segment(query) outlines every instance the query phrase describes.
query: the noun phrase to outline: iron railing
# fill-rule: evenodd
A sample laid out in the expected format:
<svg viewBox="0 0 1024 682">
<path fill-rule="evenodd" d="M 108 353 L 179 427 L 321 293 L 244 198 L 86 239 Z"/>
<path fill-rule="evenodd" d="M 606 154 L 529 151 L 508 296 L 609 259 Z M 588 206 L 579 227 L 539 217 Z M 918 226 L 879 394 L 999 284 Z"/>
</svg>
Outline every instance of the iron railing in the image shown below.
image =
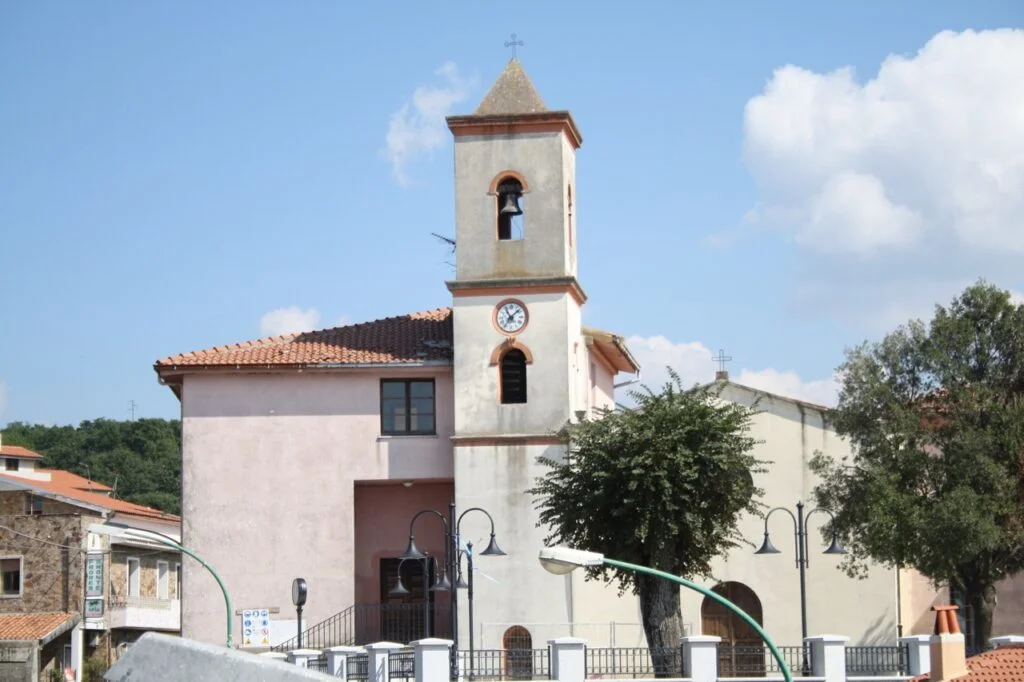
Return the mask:
<svg viewBox="0 0 1024 682">
<path fill-rule="evenodd" d="M 388 663 L 389 679 L 415 679 L 415 655 L 412 649 L 401 650 L 389 652 Z"/>
<path fill-rule="evenodd" d="M 718 673 L 720 677 L 747 676 L 757 676 L 781 672 L 780 667 L 769 649 L 762 645 L 740 645 L 718 644 Z M 782 646 L 778 648 L 790 671 L 797 674 L 810 674 L 811 666 L 811 648 L 807 645 L 802 646 Z"/>
<path fill-rule="evenodd" d="M 307 668 L 316 671 L 326 673 L 328 672 L 328 662 L 325 654 L 321 654 L 319 657 L 307 660 Z"/>
<path fill-rule="evenodd" d="M 656 648 L 639 648 L 587 648 L 585 659 L 585 676 L 589 678 L 596 676 L 646 678 L 657 676 L 682 677 L 684 668 L 683 659 L 683 651 L 681 647 Z"/>
<path fill-rule="evenodd" d="M 356 646 L 382 641 L 390 641 L 404 644 L 427 637 L 450 638 L 450 608 L 423 604 L 356 604 L 302 631 L 302 648 L 322 649 L 333 646 Z M 294 637 L 273 647 L 272 650 L 285 652 L 298 648 L 298 637 Z"/>
<path fill-rule="evenodd" d="M 845 648 L 846 672 L 865 675 L 879 675 L 887 673 L 903 674 L 908 668 L 909 648 L 907 644 L 898 646 L 849 646 Z"/>
<path fill-rule="evenodd" d="M 347 671 L 346 680 L 364 681 L 369 679 L 369 660 L 367 654 L 358 654 L 347 658 Z"/>
<path fill-rule="evenodd" d="M 475 651 L 471 663 L 466 652 L 462 663 L 464 675 L 474 680 L 531 680 L 550 679 L 550 653 L 548 649 L 486 649 Z"/>
</svg>

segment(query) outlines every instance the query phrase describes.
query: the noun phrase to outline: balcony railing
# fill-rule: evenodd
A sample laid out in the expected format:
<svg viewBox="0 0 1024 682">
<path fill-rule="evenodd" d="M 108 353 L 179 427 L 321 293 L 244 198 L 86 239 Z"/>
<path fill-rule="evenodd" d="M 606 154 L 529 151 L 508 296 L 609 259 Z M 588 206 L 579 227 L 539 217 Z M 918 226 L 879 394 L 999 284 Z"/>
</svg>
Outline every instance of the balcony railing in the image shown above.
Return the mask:
<svg viewBox="0 0 1024 682">
<path fill-rule="evenodd" d="M 107 617 L 108 627 L 112 629 L 121 628 L 132 628 L 175 631 L 180 630 L 180 601 L 153 597 L 117 597 L 110 600 Z"/>
</svg>

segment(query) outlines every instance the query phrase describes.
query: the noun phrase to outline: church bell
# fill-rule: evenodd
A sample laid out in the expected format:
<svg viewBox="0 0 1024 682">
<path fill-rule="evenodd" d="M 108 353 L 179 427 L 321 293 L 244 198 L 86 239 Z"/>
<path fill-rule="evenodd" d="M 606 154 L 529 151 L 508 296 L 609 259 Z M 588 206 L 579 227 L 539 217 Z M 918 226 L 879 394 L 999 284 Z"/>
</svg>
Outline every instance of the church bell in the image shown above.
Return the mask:
<svg viewBox="0 0 1024 682">
<path fill-rule="evenodd" d="M 522 215 L 523 212 L 518 202 L 519 198 L 519 194 L 514 192 L 506 192 L 504 195 L 504 204 L 500 212 L 503 215 Z"/>
</svg>

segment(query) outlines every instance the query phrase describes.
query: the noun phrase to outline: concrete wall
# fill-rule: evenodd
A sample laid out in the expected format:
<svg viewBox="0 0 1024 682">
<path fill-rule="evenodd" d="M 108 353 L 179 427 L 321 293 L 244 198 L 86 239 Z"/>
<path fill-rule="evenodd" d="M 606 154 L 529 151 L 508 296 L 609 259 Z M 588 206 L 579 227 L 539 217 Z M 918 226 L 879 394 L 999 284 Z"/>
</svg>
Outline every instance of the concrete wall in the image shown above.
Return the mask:
<svg viewBox="0 0 1024 682">
<path fill-rule="evenodd" d="M 183 543 L 198 552 L 217 569 L 229 588 L 236 609 L 279 608 L 273 618 L 293 619 L 290 592 L 292 577 L 305 577 L 311 596 L 303 618 L 312 625 L 354 603 L 355 595 L 353 554 L 355 541 L 354 488 L 355 481 L 451 480 L 452 386 L 449 367 L 427 369 L 389 370 L 388 378 L 434 378 L 437 410 L 437 436 L 380 436 L 380 372 L 297 373 L 256 375 L 190 375 L 185 378 L 182 409 L 183 435 Z M 216 643 L 224 639 L 224 604 L 220 590 L 210 575 L 193 560 L 184 560 L 183 636 Z"/>
<path fill-rule="evenodd" d="M 532 276 L 576 275 L 575 250 L 568 247 L 568 192 L 574 181 L 575 163 L 573 150 L 561 132 L 500 136 L 470 136 L 455 138 L 456 237 L 459 247 L 456 264 L 458 280 Z M 523 198 L 523 240 L 498 241 L 496 228 L 497 210 L 496 197 L 488 193 L 492 181 L 505 170 L 514 170 L 524 176 L 528 189 Z"/>
</svg>

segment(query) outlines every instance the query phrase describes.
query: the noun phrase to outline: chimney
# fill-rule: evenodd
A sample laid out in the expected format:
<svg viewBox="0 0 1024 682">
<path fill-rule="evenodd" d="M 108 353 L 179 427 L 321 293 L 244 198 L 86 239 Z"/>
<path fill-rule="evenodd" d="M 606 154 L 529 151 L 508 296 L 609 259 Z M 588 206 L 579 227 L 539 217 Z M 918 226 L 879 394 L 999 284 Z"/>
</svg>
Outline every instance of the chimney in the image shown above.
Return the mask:
<svg viewBox="0 0 1024 682">
<path fill-rule="evenodd" d="M 960 630 L 957 616 L 958 606 L 953 605 L 931 607 L 936 613 L 934 632 L 930 640 L 931 682 L 946 682 L 967 674 L 969 670 L 966 665 L 965 646 L 965 639 Z"/>
</svg>

